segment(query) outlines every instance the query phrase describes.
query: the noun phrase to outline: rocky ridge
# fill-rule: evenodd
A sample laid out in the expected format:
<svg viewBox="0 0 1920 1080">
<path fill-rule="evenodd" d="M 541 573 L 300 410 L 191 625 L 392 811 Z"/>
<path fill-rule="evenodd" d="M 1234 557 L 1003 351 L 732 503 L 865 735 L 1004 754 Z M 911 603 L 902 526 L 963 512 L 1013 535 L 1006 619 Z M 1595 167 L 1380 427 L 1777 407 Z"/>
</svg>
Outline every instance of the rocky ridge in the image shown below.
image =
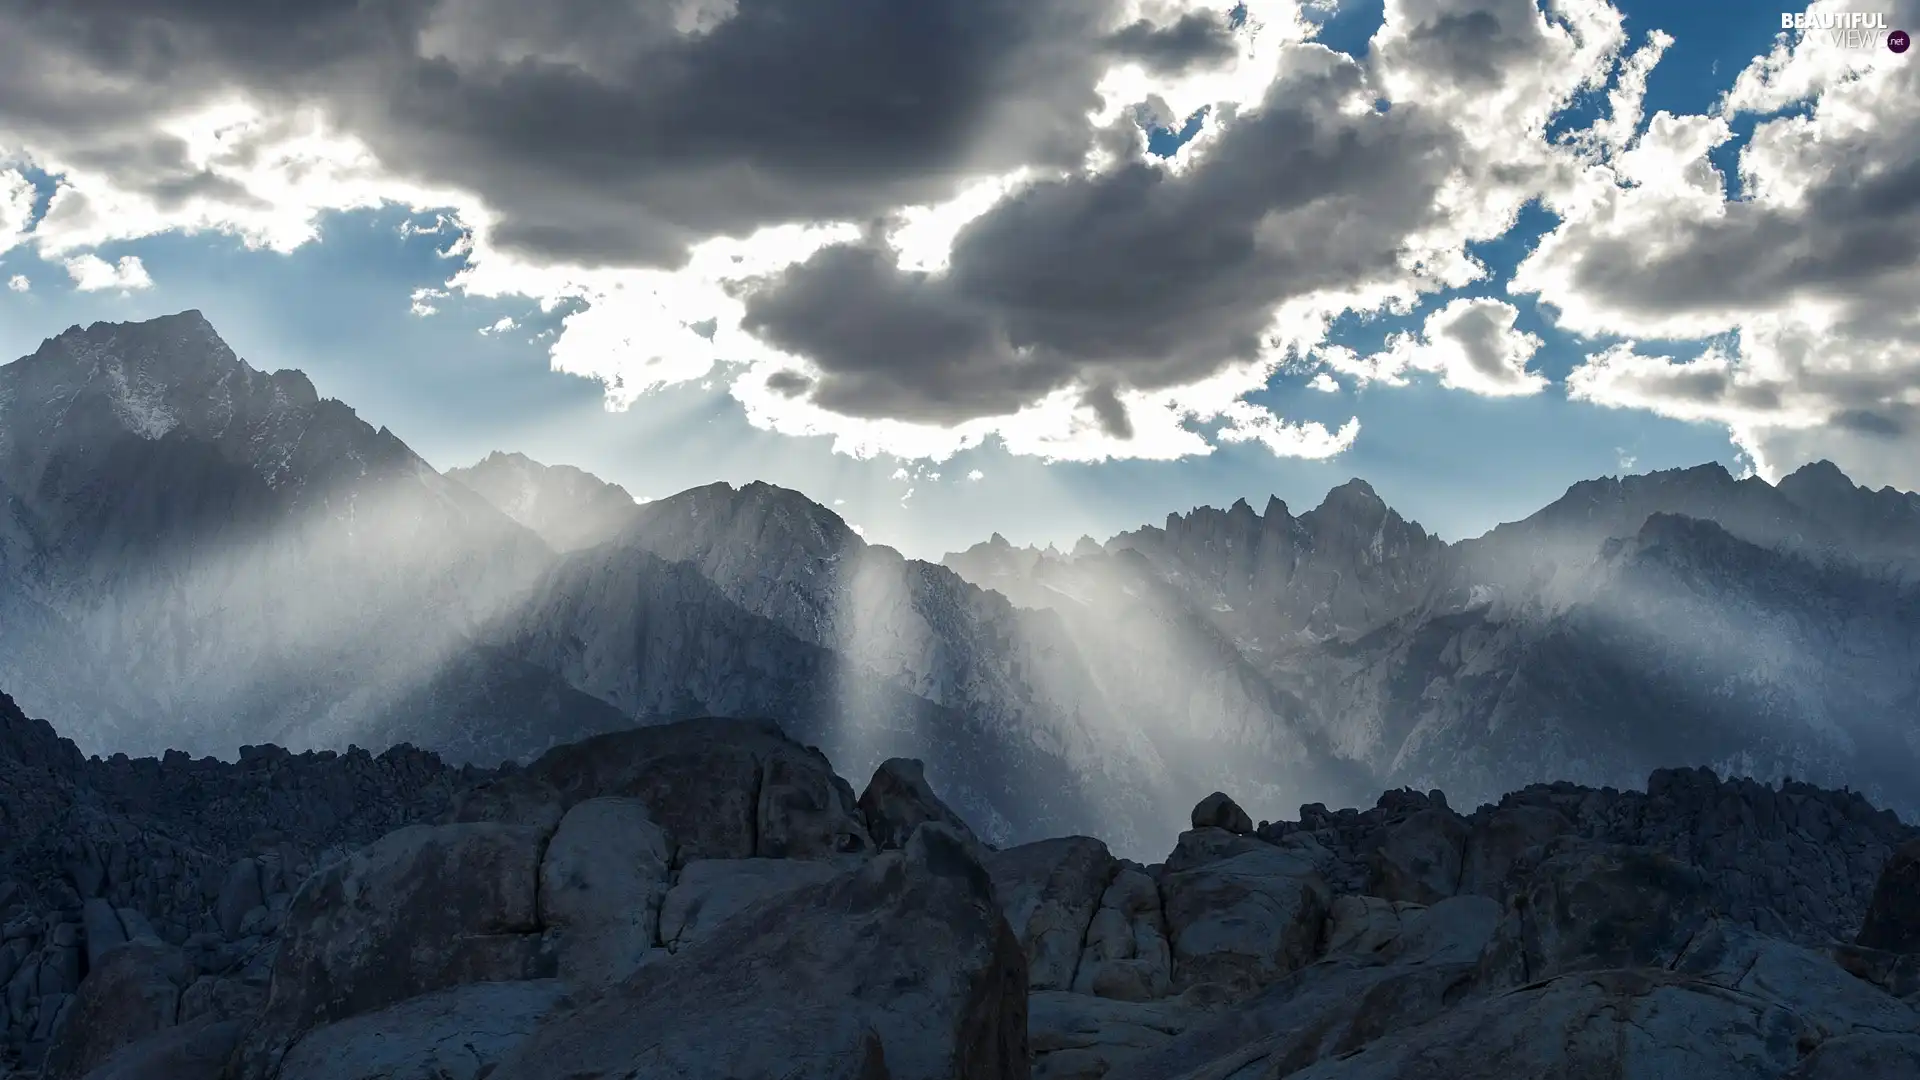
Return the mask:
<svg viewBox="0 0 1920 1080">
<path fill-rule="evenodd" d="M 1388 791 L 1368 810 L 1301 806 L 1297 821 L 1255 822 L 1223 792 L 1202 799 L 1163 862 L 1132 863 L 1086 835 L 1001 847 L 980 840 L 913 760 L 884 761 L 862 793 L 773 722 L 705 719 L 612 733 L 554 748 L 526 768 L 454 769 L 417 750 L 296 755 L 260 746 L 239 761 L 90 759 L 0 698 L 0 883 L 3 1076 L 70 1080 L 572 1080 L 671 1077 L 897 1080 L 1164 1080 L 1228 1076 L 1501 1080 L 1540 1075 L 1893 1080 L 1920 1066 L 1920 831 L 1851 792 L 1721 779 L 1705 770 L 1656 771 L 1643 792 L 1540 784 L 1463 814 L 1438 792 Z"/>
</svg>

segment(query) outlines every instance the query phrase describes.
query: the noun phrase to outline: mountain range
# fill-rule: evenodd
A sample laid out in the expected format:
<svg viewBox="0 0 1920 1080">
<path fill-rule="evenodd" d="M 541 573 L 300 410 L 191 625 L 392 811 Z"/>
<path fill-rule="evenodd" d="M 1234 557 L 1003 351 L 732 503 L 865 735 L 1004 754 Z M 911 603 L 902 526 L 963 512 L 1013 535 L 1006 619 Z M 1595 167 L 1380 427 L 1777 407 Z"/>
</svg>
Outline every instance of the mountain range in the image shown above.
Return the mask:
<svg viewBox="0 0 1920 1080">
<path fill-rule="evenodd" d="M 1465 806 L 1540 779 L 1638 787 L 1654 767 L 1706 765 L 1724 773 L 1850 786 L 1912 818 L 1920 803 L 1920 495 L 1858 487 L 1824 461 L 1771 483 L 1713 466 L 1582 482 L 1532 517 L 1450 544 L 1401 517 L 1358 479 L 1298 516 L 1282 503 L 1198 509 L 1067 552 L 1014 547 L 998 536 L 932 564 L 865 541 L 827 507 L 776 486 L 714 484 L 645 504 L 588 473 L 504 453 L 444 474 L 295 371 L 262 372 L 237 358 L 198 311 L 137 323 L 73 327 L 0 371 L 0 686 L 93 754 L 153 754 L 170 747 L 223 756 L 262 741 L 299 749 L 413 743 L 469 763 L 521 760 L 598 731 L 700 716 L 774 717 L 856 775 L 893 756 L 924 758 L 929 777 L 984 837 L 998 844 L 1074 832 L 1103 835 L 1121 852 L 1164 848 L 1183 807 L 1218 786 L 1276 818 L 1306 802 L 1351 803 L 1385 786 L 1440 787 Z"/>
</svg>

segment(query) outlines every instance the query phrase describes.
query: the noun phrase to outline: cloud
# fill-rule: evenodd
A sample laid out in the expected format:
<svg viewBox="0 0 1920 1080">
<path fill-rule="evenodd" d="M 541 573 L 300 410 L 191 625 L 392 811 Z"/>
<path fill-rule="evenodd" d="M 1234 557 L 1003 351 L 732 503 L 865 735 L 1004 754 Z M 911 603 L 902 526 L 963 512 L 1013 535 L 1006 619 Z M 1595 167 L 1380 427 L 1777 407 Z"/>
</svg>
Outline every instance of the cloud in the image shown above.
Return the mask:
<svg viewBox="0 0 1920 1080">
<path fill-rule="evenodd" d="M 1627 341 L 1594 352 L 1568 378 L 1569 393 L 1580 400 L 1725 426 L 1762 475 L 1771 476 L 1809 458 L 1830 457 L 1864 481 L 1920 488 L 1920 355 L 1912 348 L 1920 323 L 1920 130 L 1911 102 L 1920 91 L 1920 68 L 1890 51 L 1837 49 L 1816 31 L 1787 37 L 1744 70 L 1713 115 L 1655 115 L 1643 135 L 1616 154 L 1590 160 L 1552 207 L 1563 218 L 1519 267 L 1511 288 L 1538 296 L 1564 330 Z M 1730 141 L 1741 114 L 1756 114 L 1752 136 L 1738 154 L 1738 196 L 1709 155 Z M 1710 348 L 1641 350 L 1635 340 L 1708 341 Z M 1890 23 L 1913 25 L 1920 3 L 1894 4 Z"/>
<path fill-rule="evenodd" d="M 131 290 L 151 287 L 153 282 L 139 257 L 130 255 L 121 257 L 117 263 L 110 263 L 95 254 L 84 254 L 66 260 L 64 264 L 78 291 L 88 292 L 118 289 Z"/>
<path fill-rule="evenodd" d="M 979 482 L 985 478 L 984 472 L 978 469 L 974 469 L 969 471 L 966 477 L 968 481 L 975 482 Z"/>
<path fill-rule="evenodd" d="M 37 198 L 37 192 L 33 184 L 18 170 L 0 170 L 0 254 L 10 250 L 24 240 L 27 232 L 33 221 Z"/>
<path fill-rule="evenodd" d="M 1378 381 L 1391 385 L 1405 384 L 1407 371 L 1436 372 L 1445 387 L 1491 397 L 1523 396 L 1537 393 L 1547 386 L 1547 378 L 1526 368 L 1543 343 L 1540 337 L 1517 329 L 1518 308 L 1503 301 L 1483 297 L 1456 299 L 1427 315 L 1421 333 L 1394 335 L 1385 350 L 1362 359 L 1346 348 L 1323 349 L 1322 357 L 1334 370 L 1364 382 Z M 1326 372 L 1321 372 L 1315 384 L 1318 389 L 1338 390 Z"/>
<path fill-rule="evenodd" d="M 7 286 L 10 291 L 22 293 L 30 291 L 31 287 L 30 279 L 21 274 L 14 274 L 7 280 Z"/>
<path fill-rule="evenodd" d="M 1309 388 L 1322 393 L 1338 393 L 1341 388 L 1338 382 L 1327 373 L 1323 371 L 1316 374 L 1307 384 Z"/>
<path fill-rule="evenodd" d="M 238 0 L 105 0 L 80 6 L 0 3 L 0 141 L 59 182 L 31 238 L 46 257 L 77 258 L 111 242 L 174 231 L 220 231 L 277 251 L 312 241 L 327 211 L 397 202 L 430 215 L 460 268 L 444 289 L 416 292 L 412 311 L 428 316 L 449 293 L 570 305 L 550 350 L 554 369 L 600 380 L 612 408 L 668 385 L 725 384 L 751 422 L 775 432 L 830 436 L 840 453 L 938 459 L 993 439 L 1010 451 L 1054 460 L 1177 459 L 1240 441 L 1313 458 L 1349 447 L 1360 426 L 1301 423 L 1245 401 L 1348 311 L 1411 310 L 1423 297 L 1485 276 L 1467 245 L 1503 234 L 1525 201 L 1580 177 L 1545 127 L 1581 91 L 1602 85 L 1623 42 L 1619 14 L 1600 0 L 1555 0 L 1551 19 L 1531 0 L 1392 0 L 1364 61 L 1311 44 L 1314 24 L 1284 0 L 1253 0 L 1239 17 L 1202 0 L 816 0 L 678 0 L 672 3 L 322 0 L 270 18 Z M 1484 393 L 1528 384 L 1494 354 L 1469 353 L 1442 378 Z M 1202 132 L 1169 161 L 1147 156 L 1143 126 L 1202 113 Z"/>
</svg>

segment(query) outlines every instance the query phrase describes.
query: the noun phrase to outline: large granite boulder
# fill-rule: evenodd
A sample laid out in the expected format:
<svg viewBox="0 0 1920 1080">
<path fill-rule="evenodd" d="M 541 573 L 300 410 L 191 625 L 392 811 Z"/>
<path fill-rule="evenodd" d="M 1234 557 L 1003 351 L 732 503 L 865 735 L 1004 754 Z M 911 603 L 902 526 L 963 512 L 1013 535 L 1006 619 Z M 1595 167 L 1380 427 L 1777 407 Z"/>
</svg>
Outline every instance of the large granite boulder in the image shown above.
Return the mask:
<svg viewBox="0 0 1920 1080">
<path fill-rule="evenodd" d="M 181 950 L 164 944 L 122 943 L 107 950 L 79 986 L 59 1036 L 46 1060 L 45 1080 L 71 1080 L 89 1072 L 120 1050 L 176 1024 L 181 996 L 193 974 Z"/>
<path fill-rule="evenodd" d="M 1190 824 L 1193 829 L 1215 828 L 1239 835 L 1252 834 L 1255 830 L 1254 823 L 1246 812 L 1225 793 L 1215 791 L 1196 805 L 1190 815 Z"/>
<path fill-rule="evenodd" d="M 1001 913 L 988 872 L 974 859 L 965 836 L 930 823 L 918 829 L 903 850 L 883 853 L 852 872 L 757 903 L 667 958 L 656 961 L 607 994 L 548 1024 L 501 1065 L 489 1080 L 548 1080 L 552 1077 L 672 1076 L 686 1080 L 765 1080 L 793 1076 L 887 1077 L 891 1080 L 1002 1080 L 1029 1076 L 1026 971 L 1020 946 Z"/>
<path fill-rule="evenodd" d="M 457 822 L 492 821 L 551 827 L 567 809 L 590 798 L 616 796 L 638 799 L 671 841 L 675 868 L 697 859 L 731 859 L 755 857 L 818 858 L 873 850 L 851 789 L 817 749 L 796 744 L 772 721 L 707 718 L 613 732 L 552 749 L 524 770 L 480 786 L 462 798 L 449 817 Z"/>
<path fill-rule="evenodd" d="M 604 797 L 582 801 L 566 813 L 546 847 L 539 869 L 539 918 L 549 934 L 557 938 L 558 974 L 581 987 L 598 987 L 617 982 L 639 966 L 657 941 L 660 906 L 667 892 L 671 858 L 668 841 L 639 799 Z"/>
<path fill-rule="evenodd" d="M 1123 1001 L 1139 1002 L 1165 997 L 1173 990 L 1172 949 L 1158 883 L 1148 871 L 1132 863 L 1121 864 L 1103 894 L 1086 933 L 1085 942 L 1071 987 L 1075 992 Z"/>
<path fill-rule="evenodd" d="M 520 981 L 552 976 L 557 968 L 538 921 L 537 886 L 545 838 L 537 827 L 481 823 L 404 827 L 312 876 L 295 897 L 277 955 L 266 1009 L 239 1056 L 238 1080 L 266 1080 L 287 1050 L 304 1032 L 448 987 L 483 981 Z"/>
<path fill-rule="evenodd" d="M 1042 841 L 988 854 L 983 862 L 992 877 L 1001 908 L 1027 956 L 1029 988 L 1033 991 L 1071 989 L 1091 924 L 1118 867 L 1104 842 L 1086 837 L 1068 837 Z"/>
<path fill-rule="evenodd" d="M 1497 984 L 1520 985 L 1579 970 L 1664 966 L 1672 962 L 1713 916 L 1712 891 L 1702 872 L 1660 851 L 1640 847 L 1570 845 L 1545 857 L 1510 898 L 1499 936 L 1488 954 L 1488 978 Z"/>
<path fill-rule="evenodd" d="M 1163 876 L 1160 886 L 1172 950 L 1176 990 L 1207 986 L 1215 993 L 1241 997 L 1312 961 L 1332 894 L 1309 860 L 1261 841 L 1260 848 Z"/>
<path fill-rule="evenodd" d="M 844 860 L 789 860 L 754 858 L 750 859 L 703 859 L 686 864 L 660 906 L 659 940 L 666 951 L 675 952 L 724 924 L 727 920 L 766 899 L 835 878 L 856 865 Z"/>
<path fill-rule="evenodd" d="M 1883 867 L 1875 885 L 1863 924 L 1856 940 L 1860 946 L 1895 953 L 1920 953 L 1920 839 L 1915 839 L 1896 849 Z"/>
<path fill-rule="evenodd" d="M 1282 1077 L 1323 1058 L 1353 1053 L 1380 1035 L 1438 1017 L 1473 986 L 1482 953 L 1500 919 L 1499 905 L 1483 897 L 1455 897 L 1411 916 L 1394 942 L 1365 954 L 1348 951 L 1295 971 L 1246 1000 L 1194 1020 L 1187 1030 L 1156 1047 L 1117 1061 L 1106 1080 L 1169 1080 L 1173 1078 Z"/>
<path fill-rule="evenodd" d="M 858 800 L 858 806 L 873 840 L 883 849 L 901 848 L 919 825 L 929 822 L 940 823 L 967 837 L 973 837 L 972 831 L 960 817 L 939 798 L 926 778 L 924 763 L 918 759 L 890 758 L 878 767 Z"/>
</svg>

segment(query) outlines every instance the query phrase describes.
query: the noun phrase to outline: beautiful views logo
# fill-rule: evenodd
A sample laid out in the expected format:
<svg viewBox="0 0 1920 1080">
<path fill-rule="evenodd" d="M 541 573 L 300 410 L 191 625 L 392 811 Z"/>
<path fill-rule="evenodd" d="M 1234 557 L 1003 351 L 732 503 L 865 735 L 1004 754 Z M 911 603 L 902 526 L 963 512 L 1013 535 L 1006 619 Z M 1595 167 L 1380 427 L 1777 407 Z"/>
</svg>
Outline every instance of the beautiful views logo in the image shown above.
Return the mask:
<svg viewBox="0 0 1920 1080">
<path fill-rule="evenodd" d="M 1801 11 L 1781 13 L 1781 28 L 1808 34 L 1835 47 L 1851 49 L 1874 49 L 1885 48 L 1897 54 L 1905 53 L 1912 43 L 1908 31 L 1890 28 L 1886 13 Z"/>
</svg>

